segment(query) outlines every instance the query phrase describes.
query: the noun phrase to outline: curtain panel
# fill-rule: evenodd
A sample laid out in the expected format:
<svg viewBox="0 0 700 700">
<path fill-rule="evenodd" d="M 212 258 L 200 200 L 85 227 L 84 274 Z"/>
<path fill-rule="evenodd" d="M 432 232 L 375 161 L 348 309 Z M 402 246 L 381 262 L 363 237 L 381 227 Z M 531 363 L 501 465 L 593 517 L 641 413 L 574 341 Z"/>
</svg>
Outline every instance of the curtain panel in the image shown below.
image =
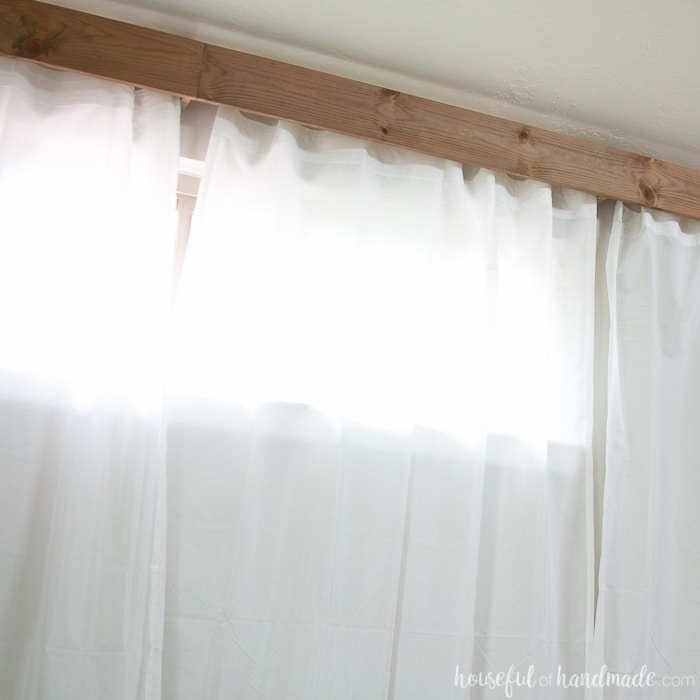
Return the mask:
<svg viewBox="0 0 700 700">
<path fill-rule="evenodd" d="M 0 690 L 13 700 L 95 698 L 305 698 L 566 698 L 696 698 L 700 656 L 697 439 L 700 327 L 698 223 L 621 205 L 601 205 L 591 196 L 223 109 L 217 113 L 174 307 L 170 308 L 179 109 L 176 99 L 3 59 L 0 78 Z"/>
<path fill-rule="evenodd" d="M 193 697 L 205 686 L 215 697 L 440 697 L 455 694 L 455 675 L 514 668 L 585 668 L 593 615 L 591 466 L 593 313 L 597 208 L 594 198 L 479 171 L 465 175 L 462 166 L 285 124 L 269 125 L 221 109 L 215 125 L 181 282 L 174 347 L 177 424 L 170 432 L 168 597 L 166 601 L 165 688 L 172 698 Z M 522 697 L 556 697 L 537 687 Z M 201 411 L 215 415 L 202 426 Z"/>
<path fill-rule="evenodd" d="M 4 59 L 0 61 L 0 696 L 10 699 L 49 698 L 160 698 L 164 581 L 165 464 L 162 431 L 162 342 L 169 299 L 173 234 L 172 193 L 176 183 L 179 134 L 179 102 L 173 98 Z"/>
<path fill-rule="evenodd" d="M 659 684 L 636 691 L 639 698 L 698 698 L 697 680 L 700 668 L 700 514 L 696 505 L 700 492 L 700 279 L 700 222 L 645 210 L 636 212 L 618 203 L 612 223 L 608 264 L 611 320 L 608 407 L 607 457 L 600 571 L 600 590 L 593 657 L 598 668 L 603 664 L 622 673 L 636 673 L 645 665 L 660 677 Z M 630 694 L 624 689 L 610 686 L 592 697 L 621 698 Z"/>
</svg>

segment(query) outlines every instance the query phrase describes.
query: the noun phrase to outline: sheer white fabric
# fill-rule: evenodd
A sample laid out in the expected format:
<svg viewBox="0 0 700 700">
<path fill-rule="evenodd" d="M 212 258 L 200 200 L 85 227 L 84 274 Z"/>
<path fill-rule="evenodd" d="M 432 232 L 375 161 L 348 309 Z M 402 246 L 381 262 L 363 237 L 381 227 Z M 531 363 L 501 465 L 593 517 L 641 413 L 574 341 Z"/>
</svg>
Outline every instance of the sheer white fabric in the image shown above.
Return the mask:
<svg viewBox="0 0 700 700">
<path fill-rule="evenodd" d="M 596 240 L 606 225 L 594 198 L 303 128 L 262 122 L 222 109 L 216 121 L 177 303 L 176 323 L 168 346 L 162 342 L 170 289 L 179 106 L 176 99 L 2 59 L 0 68 L 0 694 L 16 700 L 93 698 L 212 699 L 500 698 L 505 688 L 467 687 L 470 674 L 533 671 L 536 687 L 514 687 L 516 698 L 693 700 L 700 666 L 700 557 L 696 547 L 700 402 L 700 223 L 616 206 L 607 256 L 610 329 L 609 355 L 593 351 L 609 333 L 598 266 L 606 253 Z M 561 687 L 559 674 L 596 673 L 605 665 L 612 674 L 638 674 L 644 666 L 668 683 L 642 689 Z M 590 455 L 607 413 L 605 501 Z M 596 527 L 603 542 L 595 625 Z M 602 371 L 608 373 L 608 404 L 594 380 Z M 163 411 L 163 368 L 168 367 L 170 383 Z"/>
<path fill-rule="evenodd" d="M 179 103 L 171 98 L 1 58 L 0 67 L 0 453 L 0 695 L 17 700 L 96 698 L 159 698 L 164 580 L 163 495 L 164 460 L 161 445 L 160 387 L 157 372 L 169 288 L 175 177 L 177 173 Z"/>
<path fill-rule="evenodd" d="M 168 556 L 164 684 L 167 698 L 355 698 L 498 697 L 498 690 L 455 690 L 457 675 L 491 671 L 585 667 L 592 628 L 593 572 L 591 477 L 592 366 L 596 204 L 592 197 L 480 171 L 466 181 L 462 166 L 288 125 L 272 126 L 223 110 L 216 121 L 181 285 L 174 395 L 170 403 Z M 520 689 L 519 697 L 559 697 L 554 688 Z"/>
<path fill-rule="evenodd" d="M 606 480 L 595 653 L 596 669 L 604 664 L 614 673 L 638 674 L 645 665 L 660 681 L 653 687 L 634 690 L 636 698 L 689 700 L 698 697 L 697 679 L 700 675 L 700 512 L 697 503 L 700 492 L 700 276 L 700 223 L 646 210 L 638 213 L 618 204 L 612 231 L 608 264 L 611 318 L 610 374 Z M 628 698 L 630 690 L 611 687 L 590 697 Z"/>
</svg>

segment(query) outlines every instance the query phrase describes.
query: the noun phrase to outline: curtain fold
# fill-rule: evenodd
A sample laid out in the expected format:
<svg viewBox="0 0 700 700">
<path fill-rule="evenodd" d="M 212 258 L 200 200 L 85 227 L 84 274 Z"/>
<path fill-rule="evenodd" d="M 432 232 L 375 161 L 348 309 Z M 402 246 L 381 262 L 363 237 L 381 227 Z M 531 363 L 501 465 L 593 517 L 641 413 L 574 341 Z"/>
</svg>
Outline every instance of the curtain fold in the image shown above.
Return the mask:
<svg viewBox="0 0 700 700">
<path fill-rule="evenodd" d="M 46 698 L 160 698 L 164 572 L 164 459 L 161 402 L 162 339 L 169 292 L 174 197 L 179 135 L 179 105 L 176 99 L 2 58 L 0 68 L 0 460 L 0 695 L 15 700 Z"/>
<path fill-rule="evenodd" d="M 169 544 L 164 675 L 166 696 L 350 698 L 365 697 L 419 698 L 454 693 L 456 676 L 497 671 L 585 667 L 591 634 L 594 576 L 591 472 L 593 310 L 596 242 L 596 203 L 592 197 L 480 171 L 466 179 L 462 166 L 289 125 L 270 125 L 221 109 L 215 125 L 180 288 L 169 443 Z M 522 697 L 559 697 L 555 687 L 521 690 Z M 485 689 L 460 690 L 461 697 L 482 697 Z"/>
</svg>

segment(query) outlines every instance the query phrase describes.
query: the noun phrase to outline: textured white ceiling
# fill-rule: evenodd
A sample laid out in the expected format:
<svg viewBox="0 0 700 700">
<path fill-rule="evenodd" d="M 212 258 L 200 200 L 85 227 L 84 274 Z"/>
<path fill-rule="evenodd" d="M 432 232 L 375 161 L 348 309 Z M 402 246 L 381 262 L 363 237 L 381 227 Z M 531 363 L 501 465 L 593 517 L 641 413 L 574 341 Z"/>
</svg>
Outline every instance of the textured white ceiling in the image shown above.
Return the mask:
<svg viewBox="0 0 700 700">
<path fill-rule="evenodd" d="M 55 3 L 311 67 L 559 131 L 570 133 L 700 169 L 700 142 L 697 125 L 700 114 L 700 40 L 700 2 L 696 0 L 586 0 L 402 0 L 114 0 L 49 0 Z"/>
</svg>

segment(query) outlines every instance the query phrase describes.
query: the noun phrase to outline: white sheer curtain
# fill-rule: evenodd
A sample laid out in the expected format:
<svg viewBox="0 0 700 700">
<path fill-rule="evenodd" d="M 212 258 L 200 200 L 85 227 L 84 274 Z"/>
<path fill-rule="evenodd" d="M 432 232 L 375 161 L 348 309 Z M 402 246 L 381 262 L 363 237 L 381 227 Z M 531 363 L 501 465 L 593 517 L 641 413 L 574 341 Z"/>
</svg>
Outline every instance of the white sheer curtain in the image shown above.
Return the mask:
<svg viewBox="0 0 700 700">
<path fill-rule="evenodd" d="M 4 59 L 0 61 L 0 696 L 14 700 L 98 698 L 159 698 L 164 580 L 164 475 L 158 366 L 162 366 L 162 336 L 168 299 L 179 132 L 179 102 L 173 98 Z"/>
<path fill-rule="evenodd" d="M 299 127 L 266 123 L 223 109 L 217 116 L 168 345 L 162 343 L 169 305 L 179 107 L 176 99 L 2 59 L 0 63 L 0 695 L 15 700 L 97 698 L 239 699 L 503 698 L 506 687 L 467 686 L 470 674 L 518 672 L 537 687 L 513 687 L 513 698 L 697 700 L 700 651 L 699 469 L 700 223 L 616 205 L 610 231 L 594 198 Z M 571 677 L 603 667 L 618 675 L 652 671 L 659 681 L 652 688 L 586 688 Z M 592 463 L 594 441 L 607 427 L 605 469 Z M 594 383 L 608 369 L 607 389 Z M 607 249 L 607 281 L 599 271 Z"/>
<path fill-rule="evenodd" d="M 611 317 L 609 412 L 599 603 L 596 624 L 595 658 L 597 667 L 606 664 L 611 672 L 636 675 L 644 665 L 658 676 L 657 685 L 636 690 L 634 697 L 659 700 L 699 698 L 700 654 L 700 429 L 700 222 L 645 210 L 638 213 L 618 204 L 613 224 L 608 265 Z M 590 697 L 628 698 L 629 690 L 612 686 Z"/>
<path fill-rule="evenodd" d="M 504 689 L 455 689 L 455 676 L 514 668 L 524 676 L 532 664 L 541 675 L 558 666 L 583 670 L 591 637 L 594 575 L 591 470 L 593 309 L 596 238 L 595 198 L 479 171 L 466 178 L 460 165 L 292 126 L 263 124 L 230 111 L 219 111 L 182 279 L 169 438 L 168 594 L 166 601 L 164 688 L 167 698 L 353 698 L 500 697 Z M 519 697 L 561 697 L 554 688 L 519 689 Z"/>
</svg>

